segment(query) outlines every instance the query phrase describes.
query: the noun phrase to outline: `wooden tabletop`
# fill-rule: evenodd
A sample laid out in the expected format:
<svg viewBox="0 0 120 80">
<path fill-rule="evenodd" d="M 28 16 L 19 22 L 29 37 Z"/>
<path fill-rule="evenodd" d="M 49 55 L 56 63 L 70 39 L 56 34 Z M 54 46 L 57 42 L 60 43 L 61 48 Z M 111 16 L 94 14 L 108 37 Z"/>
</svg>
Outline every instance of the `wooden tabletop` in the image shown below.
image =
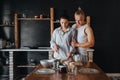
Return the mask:
<svg viewBox="0 0 120 80">
<path fill-rule="evenodd" d="M 41 69 L 43 68 L 39 65 L 29 74 L 25 77 L 25 80 L 109 80 L 107 76 L 101 69 L 102 68 L 99 68 L 96 64 L 92 62 L 93 63 L 88 62 L 90 63 L 87 63 L 85 67 L 92 68 L 96 69 L 100 71 L 100 73 L 94 74 L 86 74 L 78 72 L 76 73 L 78 74 L 71 74 L 65 73 L 61 73 L 57 71 L 53 74 L 38 74 L 35 72 L 39 69 Z"/>
</svg>

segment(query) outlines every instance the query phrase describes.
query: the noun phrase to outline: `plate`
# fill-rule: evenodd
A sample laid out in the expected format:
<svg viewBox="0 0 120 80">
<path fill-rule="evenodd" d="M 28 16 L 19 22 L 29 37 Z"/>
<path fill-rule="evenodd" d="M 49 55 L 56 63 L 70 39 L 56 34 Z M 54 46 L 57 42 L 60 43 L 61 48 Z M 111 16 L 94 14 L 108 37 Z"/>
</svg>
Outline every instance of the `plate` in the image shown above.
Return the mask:
<svg viewBox="0 0 120 80">
<path fill-rule="evenodd" d="M 36 72 L 36 73 L 41 74 L 51 74 L 55 73 L 55 70 L 51 69 L 38 69 Z"/>
<path fill-rule="evenodd" d="M 99 70 L 92 68 L 82 68 L 78 71 L 81 73 L 88 74 L 95 74 L 99 73 Z"/>
</svg>

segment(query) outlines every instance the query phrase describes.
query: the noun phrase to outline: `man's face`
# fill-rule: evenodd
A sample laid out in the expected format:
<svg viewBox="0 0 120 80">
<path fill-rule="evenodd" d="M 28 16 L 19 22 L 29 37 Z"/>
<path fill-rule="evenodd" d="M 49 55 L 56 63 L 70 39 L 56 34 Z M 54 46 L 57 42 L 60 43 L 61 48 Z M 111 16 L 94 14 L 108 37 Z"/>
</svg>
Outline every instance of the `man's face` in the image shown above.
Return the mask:
<svg viewBox="0 0 120 80">
<path fill-rule="evenodd" d="M 79 14 L 81 15 L 76 15 L 75 13 L 75 18 L 76 24 L 80 25 L 84 23 L 84 15 Z"/>
<path fill-rule="evenodd" d="M 68 20 L 66 19 L 61 18 L 60 21 L 61 27 L 68 28 Z"/>
</svg>

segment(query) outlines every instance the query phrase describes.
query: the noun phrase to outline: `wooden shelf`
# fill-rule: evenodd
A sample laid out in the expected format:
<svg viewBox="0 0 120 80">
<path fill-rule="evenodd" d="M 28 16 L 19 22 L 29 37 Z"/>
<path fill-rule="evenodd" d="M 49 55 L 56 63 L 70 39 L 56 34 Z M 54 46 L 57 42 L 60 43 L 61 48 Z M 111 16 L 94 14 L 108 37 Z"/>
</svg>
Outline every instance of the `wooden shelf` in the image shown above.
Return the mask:
<svg viewBox="0 0 120 80">
<path fill-rule="evenodd" d="M 41 18 L 43 19 L 37 18 L 18 18 L 18 20 L 50 20 L 50 18 Z"/>
<path fill-rule="evenodd" d="M 9 75 L 0 75 L 0 77 L 9 77 Z"/>
<path fill-rule="evenodd" d="M 75 21 L 69 21 L 69 23 L 75 23 Z M 54 23 L 59 23 L 59 21 L 54 21 Z"/>
<path fill-rule="evenodd" d="M 0 65 L 2 66 L 6 66 L 6 67 L 10 65 L 8 64 L 4 65 Z"/>
<path fill-rule="evenodd" d="M 24 67 L 22 68 L 27 67 L 32 67 L 33 68 L 37 66 L 35 65 L 18 65 L 17 67 L 21 68 Z"/>
<path fill-rule="evenodd" d="M 52 34 L 54 27 L 53 29 L 54 25 L 53 26 L 54 22 L 53 24 L 54 19 L 53 21 L 53 15 L 54 9 L 52 8 L 50 8 L 50 18 L 35 18 L 37 17 L 31 18 L 20 18 L 19 19 L 18 14 L 15 14 L 14 18 L 15 22 L 15 27 L 14 31 L 15 37 L 15 48 L 19 48 L 20 43 L 19 45 L 20 41 L 19 43 L 19 21 L 22 20 L 40 20 L 41 21 L 46 20 L 50 21 L 50 30 L 51 28 L 50 34 Z"/>
<path fill-rule="evenodd" d="M 75 23 L 75 21 L 69 21 L 69 23 Z"/>
<path fill-rule="evenodd" d="M 9 25 L 1 24 L 0 27 L 14 27 L 14 25 Z"/>
</svg>

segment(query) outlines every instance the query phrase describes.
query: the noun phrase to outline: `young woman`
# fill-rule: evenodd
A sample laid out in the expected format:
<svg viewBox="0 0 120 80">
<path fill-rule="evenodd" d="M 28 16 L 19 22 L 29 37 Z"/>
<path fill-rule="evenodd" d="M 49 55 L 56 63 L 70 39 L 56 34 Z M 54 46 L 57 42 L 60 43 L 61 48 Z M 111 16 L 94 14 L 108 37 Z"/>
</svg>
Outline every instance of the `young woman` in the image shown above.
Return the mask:
<svg viewBox="0 0 120 80">
<path fill-rule="evenodd" d="M 65 60 L 66 58 L 66 60 L 70 57 L 71 57 L 74 52 L 75 48 L 72 46 L 71 45 L 72 38 L 73 40 L 75 37 L 75 30 L 69 26 L 69 21 L 67 16 L 64 15 L 60 17 L 60 24 L 61 26 L 55 29 L 53 33 L 51 41 L 50 40 L 51 47 L 54 51 L 54 57 L 58 59 Z"/>
</svg>

